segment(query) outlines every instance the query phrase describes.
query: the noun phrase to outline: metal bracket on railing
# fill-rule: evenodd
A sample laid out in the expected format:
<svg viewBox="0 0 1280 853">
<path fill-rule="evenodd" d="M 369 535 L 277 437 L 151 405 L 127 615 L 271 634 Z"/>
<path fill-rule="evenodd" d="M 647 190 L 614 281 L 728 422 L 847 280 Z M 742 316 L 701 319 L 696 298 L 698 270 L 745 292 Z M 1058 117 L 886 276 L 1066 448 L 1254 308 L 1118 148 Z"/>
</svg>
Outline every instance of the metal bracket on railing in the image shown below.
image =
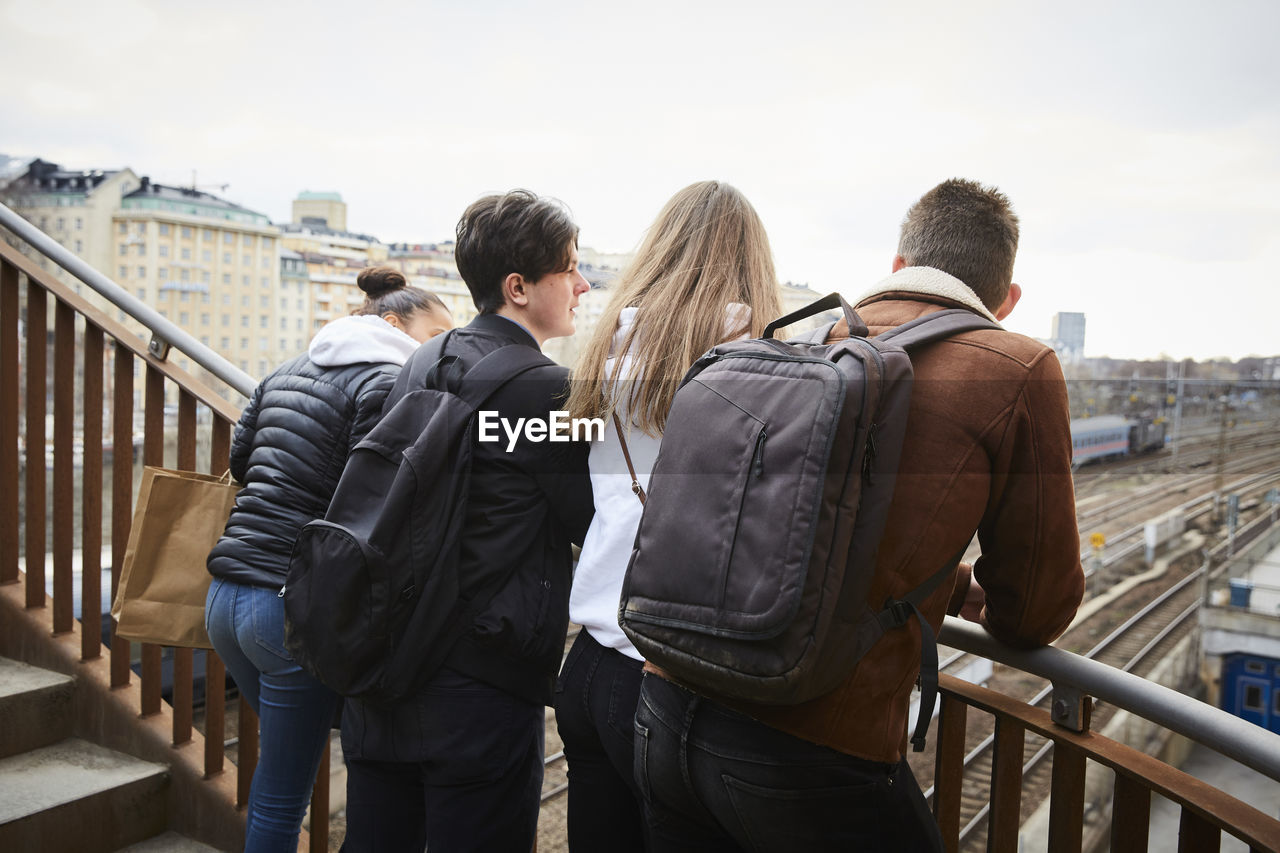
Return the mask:
<svg viewBox="0 0 1280 853">
<path fill-rule="evenodd" d="M 170 349 L 170 343 L 153 333 L 148 343 L 148 352 L 156 358 L 162 361 L 166 360 Z"/>
<path fill-rule="evenodd" d="M 1076 686 L 1054 683 L 1051 704 L 1051 718 L 1055 724 L 1079 733 L 1087 732 L 1090 725 L 1092 698 Z"/>
</svg>

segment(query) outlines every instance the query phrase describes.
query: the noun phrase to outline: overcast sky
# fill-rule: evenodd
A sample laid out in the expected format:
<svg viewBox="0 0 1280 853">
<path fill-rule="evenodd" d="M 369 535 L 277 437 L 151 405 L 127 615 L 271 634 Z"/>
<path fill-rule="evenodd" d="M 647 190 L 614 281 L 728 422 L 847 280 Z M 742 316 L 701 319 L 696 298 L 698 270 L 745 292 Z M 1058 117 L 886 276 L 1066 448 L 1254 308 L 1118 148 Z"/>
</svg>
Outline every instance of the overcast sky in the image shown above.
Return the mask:
<svg viewBox="0 0 1280 853">
<path fill-rule="evenodd" d="M 690 182 L 714 177 L 735 184 L 755 204 L 769 232 L 780 277 L 855 297 L 889 271 L 901 217 L 914 199 L 942 179 L 960 175 L 998 186 L 1009 195 L 1024 225 L 1015 275 L 1026 295 L 1007 327 L 1043 338 L 1057 310 L 1087 313 L 1087 355 L 1207 357 L 1280 354 L 1280 48 L 1280 2 L 987 1 L 864 3 L 848 2 L 528 2 L 521 0 L 384 3 L 113 0 L 0 0 L 0 154 L 42 157 L 72 168 L 129 168 L 164 183 L 230 184 L 223 196 L 284 222 L 298 191 L 337 190 L 348 203 L 348 227 L 388 242 L 449 240 L 460 211 L 480 194 L 520 186 L 564 200 L 581 226 L 581 244 L 603 251 L 631 251 L 668 196 Z"/>
</svg>

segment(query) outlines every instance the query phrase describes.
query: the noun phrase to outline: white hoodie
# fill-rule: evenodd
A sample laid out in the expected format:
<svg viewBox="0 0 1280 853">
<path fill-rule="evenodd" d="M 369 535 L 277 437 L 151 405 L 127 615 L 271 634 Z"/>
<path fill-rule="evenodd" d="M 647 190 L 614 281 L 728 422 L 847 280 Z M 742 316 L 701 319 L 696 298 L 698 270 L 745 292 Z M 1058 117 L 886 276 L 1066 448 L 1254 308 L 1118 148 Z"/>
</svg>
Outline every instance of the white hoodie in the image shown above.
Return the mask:
<svg viewBox="0 0 1280 853">
<path fill-rule="evenodd" d="M 362 363 L 391 363 L 402 365 L 420 345 L 415 339 L 378 316 L 371 315 L 341 317 L 325 325 L 312 339 L 308 352 L 309 359 L 318 366 L 331 367 Z"/>
<path fill-rule="evenodd" d="M 571 590 L 569 615 L 571 621 L 580 625 L 602 646 L 615 649 L 636 660 L 644 659 L 618 626 L 618 613 L 622 583 L 631 554 L 643 507 L 631 486 L 631 481 L 613 420 L 606 421 L 604 440 L 592 444 L 589 461 L 595 513 L 582 547 Z M 617 417 L 626 430 L 626 441 L 638 482 L 647 493 L 650 475 L 659 450 L 660 440 L 632 427 L 624 398 Z M 610 382 L 638 379 L 637 366 L 629 353 L 619 358 L 619 352 L 635 321 L 637 307 L 626 307 L 621 313 L 604 373 Z M 750 316 L 750 307 L 732 302 L 726 309 L 726 331 L 740 328 Z"/>
</svg>

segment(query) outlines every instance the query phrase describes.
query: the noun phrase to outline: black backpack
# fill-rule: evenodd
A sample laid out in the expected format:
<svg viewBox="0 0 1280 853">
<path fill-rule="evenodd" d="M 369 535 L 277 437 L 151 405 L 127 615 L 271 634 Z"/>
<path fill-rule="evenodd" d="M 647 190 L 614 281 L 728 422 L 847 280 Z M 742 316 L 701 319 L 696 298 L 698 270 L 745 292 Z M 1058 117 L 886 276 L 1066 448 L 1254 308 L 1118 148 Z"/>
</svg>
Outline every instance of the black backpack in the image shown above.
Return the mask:
<svg viewBox="0 0 1280 853">
<path fill-rule="evenodd" d="M 416 354 L 406 369 L 418 371 L 396 383 L 413 389 L 398 400 L 350 454 L 324 519 L 306 523 L 296 540 L 281 595 L 286 615 L 286 647 L 300 665 L 337 693 L 378 703 L 394 702 L 422 683 L 440 666 L 456 640 L 502 585 L 478 592 L 470 601 L 459 600 L 458 552 L 469 487 L 476 412 L 499 387 L 532 368 L 551 362 L 529 346 L 509 345 L 486 355 L 459 379 L 460 363 L 455 355 L 437 359 L 449 335 Z"/>
<path fill-rule="evenodd" d="M 837 687 L 882 634 L 917 616 L 922 631 L 921 708 L 913 743 L 921 749 L 936 694 L 937 654 L 933 632 L 916 607 L 953 571 L 963 551 L 902 600 L 888 600 L 876 611 L 865 604 L 894 488 L 909 407 L 913 371 L 907 350 L 965 331 L 999 326 L 963 308 L 935 312 L 871 339 L 856 312 L 836 293 L 767 326 L 762 338 L 719 345 L 702 356 L 685 375 L 670 410 L 623 587 L 619 623 L 641 654 L 680 682 L 716 697 L 779 705 L 802 703 Z M 829 327 L 786 343 L 772 338 L 773 330 L 837 306 L 844 311 L 852 336 L 829 345 L 823 343 Z"/>
</svg>

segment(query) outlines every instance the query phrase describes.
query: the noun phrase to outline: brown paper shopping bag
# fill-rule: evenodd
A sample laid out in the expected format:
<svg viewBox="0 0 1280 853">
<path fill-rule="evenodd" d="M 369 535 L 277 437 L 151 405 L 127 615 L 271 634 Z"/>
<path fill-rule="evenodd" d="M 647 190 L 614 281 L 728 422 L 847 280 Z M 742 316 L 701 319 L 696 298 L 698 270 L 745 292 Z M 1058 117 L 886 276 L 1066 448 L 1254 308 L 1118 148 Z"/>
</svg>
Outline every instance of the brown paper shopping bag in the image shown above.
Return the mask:
<svg viewBox="0 0 1280 853">
<path fill-rule="evenodd" d="M 132 525 L 111 614 L 117 622 L 117 635 L 125 639 L 177 647 L 212 648 L 204 626 L 205 601 L 211 579 L 206 568 L 206 557 L 223 532 L 239 486 L 231 481 L 229 472 L 221 477 L 146 465 L 142 477 Z"/>
</svg>

